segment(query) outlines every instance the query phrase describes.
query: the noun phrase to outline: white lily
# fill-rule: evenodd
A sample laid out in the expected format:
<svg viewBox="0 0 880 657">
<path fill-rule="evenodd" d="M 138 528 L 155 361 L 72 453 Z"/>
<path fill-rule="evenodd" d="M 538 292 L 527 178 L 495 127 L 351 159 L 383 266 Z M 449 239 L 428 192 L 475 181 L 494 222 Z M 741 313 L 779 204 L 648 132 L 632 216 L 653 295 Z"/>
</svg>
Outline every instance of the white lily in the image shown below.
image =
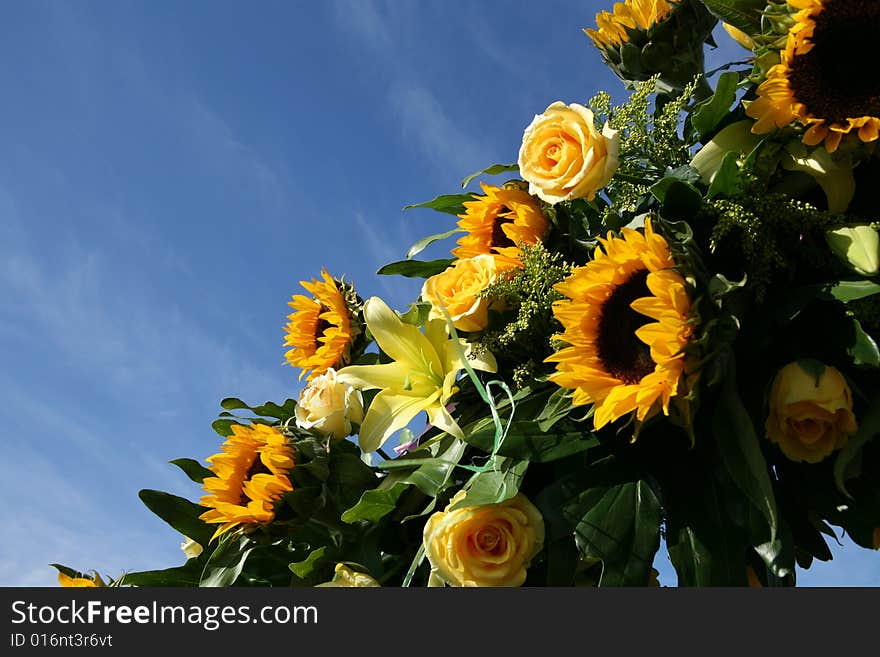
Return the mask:
<svg viewBox="0 0 880 657">
<path fill-rule="evenodd" d="M 463 438 L 463 432 L 446 408 L 450 399 L 458 390 L 456 383 L 460 370 L 465 367 L 463 356 L 474 370 L 494 372 L 497 366 L 493 356 L 487 352 L 478 356 L 472 354 L 468 342 L 448 337 L 444 320 L 435 319 L 426 324 L 424 333 L 415 326 L 404 323 L 384 301 L 377 297 L 366 300 L 363 311 L 366 324 L 380 349 L 394 361 L 386 364 L 353 366 L 344 367 L 337 374 L 337 380 L 361 390 L 380 389 L 370 404 L 359 431 L 358 442 L 364 452 L 376 451 L 393 433 L 406 426 L 420 411 L 425 411 L 431 424 L 456 437 Z"/>
</svg>

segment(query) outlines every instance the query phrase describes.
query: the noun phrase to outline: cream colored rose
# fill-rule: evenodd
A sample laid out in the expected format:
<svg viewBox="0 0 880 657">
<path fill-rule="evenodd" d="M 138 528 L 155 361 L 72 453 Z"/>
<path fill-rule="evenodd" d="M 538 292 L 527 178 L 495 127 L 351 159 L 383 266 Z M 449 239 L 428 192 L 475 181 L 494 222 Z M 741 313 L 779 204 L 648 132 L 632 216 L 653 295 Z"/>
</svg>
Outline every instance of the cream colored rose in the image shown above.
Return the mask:
<svg viewBox="0 0 880 657">
<path fill-rule="evenodd" d="M 566 105 L 558 101 L 551 104 L 543 114 L 537 115 L 525 131 L 518 159 L 520 174 L 529 184 L 529 192 L 552 204 L 577 198 L 592 200 L 597 192 L 609 182 L 618 165 L 619 133 L 606 124 L 601 132 L 596 128 L 593 111 L 579 104 Z"/>
<path fill-rule="evenodd" d="M 356 571 L 342 563 L 338 563 L 335 568 L 333 580 L 315 585 L 318 587 L 379 587 L 380 585 L 378 581 L 368 574 Z"/>
<path fill-rule="evenodd" d="M 337 372 L 330 367 L 325 373 L 312 379 L 306 388 L 301 392 L 295 412 L 297 426 L 305 430 L 312 431 L 323 436 L 332 435 L 335 439 L 344 438 L 352 433 L 352 423 L 362 424 L 364 414 L 362 393 L 351 386 L 337 380 Z"/>
<path fill-rule="evenodd" d="M 466 497 L 466 491 L 458 491 L 445 511 L 434 513 L 425 525 L 423 537 L 426 556 L 430 563 L 432 580 L 459 587 L 514 587 L 522 585 L 526 578 L 526 572 L 531 560 L 542 550 L 545 532 L 543 519 L 537 508 L 521 493 L 498 504 L 467 506 L 452 510 L 448 509 Z"/>
<path fill-rule="evenodd" d="M 484 330 L 488 323 L 488 311 L 490 300 L 479 295 L 497 278 L 496 260 L 493 255 L 479 255 L 471 258 L 461 259 L 441 273 L 427 279 L 423 286 L 421 295 L 423 299 L 431 304 L 429 319 L 446 319 L 441 306 L 445 306 L 456 329 L 470 332 Z"/>
<path fill-rule="evenodd" d="M 196 558 L 203 552 L 203 546 L 194 540 L 186 536 L 183 537 L 187 540 L 181 544 L 181 548 L 187 558 L 187 559 Z"/>
<path fill-rule="evenodd" d="M 850 389 L 841 373 L 834 367 L 826 366 L 817 381 L 815 374 L 806 370 L 796 361 L 779 370 L 771 387 L 766 431 L 769 439 L 777 444 L 789 459 L 811 463 L 819 462 L 835 450 L 844 446 L 849 436 L 857 430 L 857 424 L 852 409 L 852 397 Z"/>
</svg>

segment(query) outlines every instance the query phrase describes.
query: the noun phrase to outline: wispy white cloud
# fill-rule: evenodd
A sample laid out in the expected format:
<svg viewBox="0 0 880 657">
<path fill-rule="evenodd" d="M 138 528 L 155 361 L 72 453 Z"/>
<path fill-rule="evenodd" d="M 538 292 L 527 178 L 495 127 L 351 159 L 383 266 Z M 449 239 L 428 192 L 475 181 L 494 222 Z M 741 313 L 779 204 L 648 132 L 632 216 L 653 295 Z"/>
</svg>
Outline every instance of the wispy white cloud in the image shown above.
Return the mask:
<svg viewBox="0 0 880 657">
<path fill-rule="evenodd" d="M 333 6 L 337 21 L 345 29 L 357 35 L 373 48 L 380 50 L 386 50 L 393 47 L 392 30 L 390 26 L 390 16 L 388 5 L 370 0 L 334 0 Z"/>
<path fill-rule="evenodd" d="M 398 119 L 402 137 L 407 144 L 414 145 L 422 154 L 442 169 L 459 172 L 470 172 L 491 157 L 490 150 L 466 129 L 463 122 L 456 121 L 448 114 L 439 98 L 425 86 L 409 81 L 398 80 L 392 85 L 389 94 L 390 103 Z"/>
</svg>

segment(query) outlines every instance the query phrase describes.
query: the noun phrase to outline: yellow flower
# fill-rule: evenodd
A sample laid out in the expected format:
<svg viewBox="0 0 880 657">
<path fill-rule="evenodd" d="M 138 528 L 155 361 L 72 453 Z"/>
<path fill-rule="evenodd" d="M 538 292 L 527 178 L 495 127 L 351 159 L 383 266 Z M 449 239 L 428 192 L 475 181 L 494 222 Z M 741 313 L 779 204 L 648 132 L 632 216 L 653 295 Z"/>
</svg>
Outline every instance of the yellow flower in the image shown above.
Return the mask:
<svg viewBox="0 0 880 657">
<path fill-rule="evenodd" d="M 301 391 L 295 413 L 297 426 L 304 430 L 311 431 L 323 436 L 331 436 L 338 439 L 350 435 L 352 431 L 352 422 L 359 425 L 363 420 L 363 401 L 361 392 L 338 380 L 337 373 L 333 368 L 329 368 L 325 373 L 312 379 L 306 388 Z"/>
<path fill-rule="evenodd" d="M 544 521 L 538 509 L 521 493 L 498 504 L 465 506 L 450 511 L 451 507 L 466 497 L 466 491 L 462 490 L 454 496 L 446 510 L 434 513 L 425 525 L 423 539 L 426 556 L 431 566 L 432 579 L 455 587 L 514 587 L 523 585 L 531 560 L 542 550 L 545 534 Z"/>
<path fill-rule="evenodd" d="M 94 578 L 84 577 L 71 577 L 62 572 L 59 571 L 58 576 L 58 581 L 61 587 L 80 587 L 84 588 L 101 587 L 105 586 L 99 575 L 95 573 Z"/>
<path fill-rule="evenodd" d="M 372 297 L 364 304 L 364 315 L 367 327 L 374 337 L 379 348 L 393 360 L 389 364 L 349 366 L 337 372 L 338 380 L 362 390 L 379 389 L 380 391 L 371 402 L 359 431 L 358 442 L 364 452 L 376 451 L 395 431 L 404 428 L 420 411 L 426 411 L 431 424 L 459 438 L 464 438 L 461 429 L 446 409 L 449 400 L 458 389 L 455 384 L 460 370 L 464 368 L 460 350 L 468 357 L 469 344 L 447 337 L 445 321 L 433 320 L 428 322 L 423 333 L 416 327 L 402 322 L 395 312 L 378 297 Z M 490 354 L 469 358 L 471 368 L 487 371 L 495 371 L 496 365 Z"/>
<path fill-rule="evenodd" d="M 196 558 L 203 552 L 203 546 L 194 540 L 186 536 L 183 537 L 187 540 L 180 545 L 181 549 L 184 553 L 187 559 Z"/>
<path fill-rule="evenodd" d="M 365 573 L 355 571 L 343 563 L 338 563 L 335 568 L 333 580 L 315 585 L 319 587 L 380 587 L 379 582 L 369 575 Z"/>
<path fill-rule="evenodd" d="M 596 15 L 596 24 L 598 29 L 587 29 L 583 30 L 593 41 L 598 48 L 614 48 L 630 41 L 627 29 L 638 29 L 646 31 L 653 25 L 662 21 L 670 14 L 676 1 L 670 2 L 666 0 L 626 0 L 614 4 L 612 12 L 604 11 Z"/>
<path fill-rule="evenodd" d="M 672 268 L 675 264 L 665 240 L 654 231 L 649 217 L 645 222 L 644 234 L 624 227 L 621 239 L 608 234 L 607 240 L 599 239 L 604 251 L 596 249 L 594 260 L 579 268 L 555 288 L 567 298 L 553 304 L 553 312 L 566 331 L 554 337 L 568 345 L 545 360 L 557 363 L 556 373 L 549 378 L 562 387 L 572 389 L 574 405 L 595 404 L 594 425 L 596 429 L 635 410 L 640 423 L 661 409 L 668 416 L 670 399 L 682 392 L 685 358 L 683 351 L 692 332 L 688 319 L 691 306 L 684 279 Z"/>
<path fill-rule="evenodd" d="M 728 33 L 728 35 L 744 48 L 748 50 L 752 50 L 755 44 L 752 38 L 746 33 L 734 26 L 725 22 L 722 22 L 723 29 Z"/>
<path fill-rule="evenodd" d="M 285 353 L 287 361 L 293 366 L 301 368 L 300 378 L 309 372 L 308 380 L 323 374 L 328 368 L 344 366 L 348 361 L 353 333 L 348 307 L 337 282 L 332 279 L 327 271 L 322 270 L 322 282 L 314 279 L 310 282 L 302 281 L 300 285 L 314 296 L 294 295 L 288 304 L 297 311 L 288 316 L 285 339 L 285 345 L 293 347 Z"/>
<path fill-rule="evenodd" d="M 777 443 L 784 454 L 791 460 L 817 463 L 847 443 L 848 437 L 858 429 L 852 409 L 852 397 L 850 389 L 843 376 L 836 368 L 826 365 L 818 378 L 797 362 L 792 362 L 777 372 L 771 387 L 769 402 L 769 414 L 765 424 L 767 436 L 772 442 Z"/>
<path fill-rule="evenodd" d="M 294 490 L 287 474 L 294 465 L 294 456 L 285 436 L 275 427 L 259 424 L 248 425 L 231 425 L 232 433 L 222 446 L 222 452 L 205 459 L 212 465 L 208 468 L 216 475 L 203 480 L 203 487 L 208 494 L 201 498 L 201 505 L 210 508 L 199 517 L 203 522 L 220 524 L 212 539 L 238 526 L 266 524 L 274 520 L 274 504 L 284 493 Z"/>
<path fill-rule="evenodd" d="M 490 253 L 495 257 L 497 268 L 501 271 L 520 266 L 519 244 L 533 245 L 540 242 L 547 229 L 547 222 L 537 201 L 524 190 L 511 187 L 497 187 L 481 183 L 484 195 L 463 203 L 466 212 L 459 216 L 458 225 L 466 234 L 457 241 L 458 247 L 452 250 L 452 254 L 461 260 Z"/>
<path fill-rule="evenodd" d="M 594 199 L 596 193 L 610 181 L 618 165 L 619 133 L 606 124 L 601 132 L 596 127 L 592 110 L 578 104 L 567 105 L 559 101 L 553 103 L 540 115 L 536 115 L 525 131 L 518 158 L 520 173 L 524 180 L 529 181 L 529 192 L 552 204 L 578 198 Z"/>
<path fill-rule="evenodd" d="M 497 279 L 497 271 L 494 256 L 484 254 L 470 258 L 458 260 L 443 272 L 427 279 L 423 285 L 421 298 L 432 304 L 428 319 L 445 319 L 443 306 L 450 316 L 456 329 L 462 331 L 472 332 L 484 330 L 488 323 L 489 298 L 480 295 Z"/>
<path fill-rule="evenodd" d="M 794 17 L 794 23 L 789 31 L 785 48 L 781 53 L 781 63 L 772 67 L 758 89 L 758 98 L 747 106 L 746 114 L 756 120 L 752 130 L 757 134 L 767 133 L 796 121 L 806 128 L 802 138 L 805 144 L 814 146 L 823 142 L 829 152 L 835 153 L 845 135 L 855 133 L 862 142 L 874 142 L 880 134 L 880 80 L 873 69 L 875 43 L 880 34 L 880 4 L 873 0 L 790 0 L 789 4 L 800 10 Z"/>
</svg>

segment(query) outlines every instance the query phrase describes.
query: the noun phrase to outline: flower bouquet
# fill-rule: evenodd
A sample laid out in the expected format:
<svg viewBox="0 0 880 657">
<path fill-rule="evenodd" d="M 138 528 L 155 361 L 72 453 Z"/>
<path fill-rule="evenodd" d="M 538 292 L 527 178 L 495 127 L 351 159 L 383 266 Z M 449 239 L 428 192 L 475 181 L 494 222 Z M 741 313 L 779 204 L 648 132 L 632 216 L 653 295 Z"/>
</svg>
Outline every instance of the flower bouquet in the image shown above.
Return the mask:
<svg viewBox="0 0 880 657">
<path fill-rule="evenodd" d="M 880 176 L 880 82 L 852 66 L 871 57 L 872 36 L 880 32 L 880 4 L 869 0 L 625 0 L 598 14 L 587 36 L 630 92 L 621 105 L 604 92 L 584 103 L 555 101 L 525 125 L 516 163 L 491 166 L 463 180 L 462 190 L 407 207 L 438 211 L 441 228 L 377 273 L 425 279 L 419 296 L 408 308 L 394 309 L 378 297 L 362 299 L 353 283 L 324 270 L 293 296 L 285 340 L 287 360 L 305 383 L 298 398 L 254 405 L 229 397 L 213 427 L 224 441 L 212 457 L 171 461 L 203 489 L 197 502 L 152 489 L 139 492 L 146 506 L 184 536 L 185 561 L 168 569 L 101 577 L 57 564 L 61 584 L 91 586 L 656 586 L 655 557 L 665 549 L 682 586 L 787 586 L 796 584 L 796 569 L 833 558 L 826 541 L 840 527 L 862 548 L 880 548 L 880 263 L 880 239 L 872 195 Z M 706 73 L 703 59 L 719 23 L 744 49 L 743 60 Z M 455 241 L 449 257 L 421 261 L 418 256 L 441 240 Z"/>
</svg>

